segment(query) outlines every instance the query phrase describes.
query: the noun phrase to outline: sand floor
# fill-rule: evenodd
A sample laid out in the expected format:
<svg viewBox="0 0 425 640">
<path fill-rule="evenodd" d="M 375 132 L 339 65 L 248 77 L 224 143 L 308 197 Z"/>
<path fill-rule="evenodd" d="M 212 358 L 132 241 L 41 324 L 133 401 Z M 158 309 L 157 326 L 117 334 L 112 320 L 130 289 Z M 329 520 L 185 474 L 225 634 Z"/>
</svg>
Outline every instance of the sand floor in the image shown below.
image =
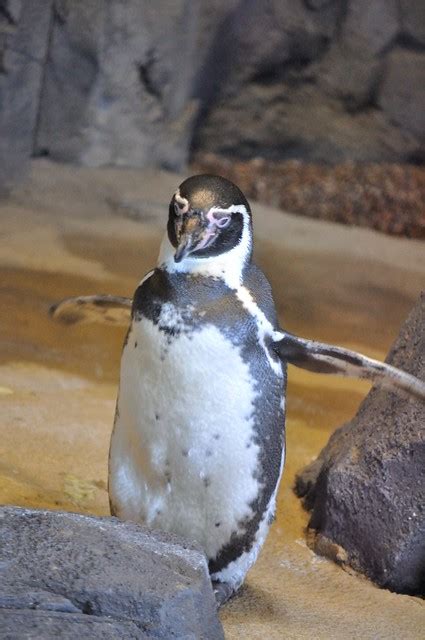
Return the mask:
<svg viewBox="0 0 425 640">
<path fill-rule="evenodd" d="M 91 325 L 66 327 L 52 323 L 47 314 L 49 305 L 66 296 L 99 292 L 131 295 L 140 278 L 154 265 L 171 195 L 181 178 L 172 174 L 111 169 L 95 170 L 55 166 L 43 160 L 34 163 L 31 182 L 0 207 L 0 328 L 0 502 L 108 515 L 106 483 L 108 446 L 117 387 L 120 351 L 126 329 Z M 278 500 L 278 516 L 263 551 L 239 596 L 221 611 L 227 639 L 417 639 L 425 637 L 425 601 L 380 590 L 365 579 L 349 575 L 329 561 L 314 555 L 306 546 L 304 532 L 308 517 L 291 490 L 295 472 L 315 457 L 336 426 L 351 418 L 369 385 L 289 369 L 287 436 L 287 462 Z M 300 218 L 255 205 L 256 257 L 272 282 L 282 323 L 289 331 L 357 348 L 374 357 L 384 357 L 402 322 L 425 283 L 425 244 L 415 241 L 392 238 L 371 231 Z"/>
</svg>

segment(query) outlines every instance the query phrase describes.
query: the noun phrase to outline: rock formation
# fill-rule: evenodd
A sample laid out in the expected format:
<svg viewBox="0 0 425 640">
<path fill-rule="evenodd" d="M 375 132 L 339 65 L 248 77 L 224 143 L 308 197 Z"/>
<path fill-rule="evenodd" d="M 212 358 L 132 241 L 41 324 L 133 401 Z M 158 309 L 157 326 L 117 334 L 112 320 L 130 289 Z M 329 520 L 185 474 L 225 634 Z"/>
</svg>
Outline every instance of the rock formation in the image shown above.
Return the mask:
<svg viewBox="0 0 425 640">
<path fill-rule="evenodd" d="M 184 167 L 190 148 L 248 158 L 257 155 L 269 160 L 297 159 L 334 163 L 346 160 L 376 162 L 424 162 L 425 154 L 425 6 L 422 0 L 205 0 L 201 2 L 129 0 L 40 0 L 36 3 L 0 0 L 0 186 L 24 176 L 30 154 L 48 154 L 54 159 L 89 165 L 161 166 L 178 170 Z"/>
<path fill-rule="evenodd" d="M 172 535 L 152 531 L 132 523 L 119 521 L 115 518 L 98 518 L 69 513 L 6 507 L 0 509 L 0 637 L 11 639 L 29 637 L 47 640 L 59 637 L 65 639 L 85 638 L 158 639 L 185 639 L 223 640 L 224 636 L 218 617 L 205 557 L 200 551 Z"/>
<path fill-rule="evenodd" d="M 365 399 L 354 419 L 336 431 L 317 459 L 298 475 L 295 490 L 312 512 L 308 527 L 310 542 L 315 550 L 363 573 L 380 585 L 400 593 L 425 595 L 425 403 L 374 387 Z M 406 321 L 387 359 L 392 364 L 425 380 L 425 291 Z"/>
</svg>

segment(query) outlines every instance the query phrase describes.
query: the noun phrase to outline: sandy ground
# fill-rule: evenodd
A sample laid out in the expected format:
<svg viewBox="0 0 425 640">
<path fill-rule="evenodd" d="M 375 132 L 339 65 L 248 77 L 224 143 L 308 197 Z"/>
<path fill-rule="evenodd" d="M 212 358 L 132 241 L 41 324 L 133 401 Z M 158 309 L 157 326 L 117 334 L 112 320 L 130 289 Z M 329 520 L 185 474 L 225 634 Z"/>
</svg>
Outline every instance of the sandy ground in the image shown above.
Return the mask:
<svg viewBox="0 0 425 640">
<path fill-rule="evenodd" d="M 35 506 L 99 514 L 108 514 L 106 483 L 108 445 L 114 411 L 120 352 L 125 329 L 94 326 L 64 327 L 53 323 L 46 314 L 50 304 L 66 296 L 99 292 L 130 295 L 145 272 L 153 266 L 165 223 L 169 199 L 180 178 L 172 174 L 117 170 L 95 170 L 68 168 L 37 161 L 29 184 L 0 206 L 1 232 L 0 255 L 1 283 L 0 326 L 0 499 L 2 503 Z M 363 578 L 351 576 L 327 560 L 314 555 L 305 544 L 304 530 L 308 517 L 291 491 L 295 472 L 315 457 L 335 427 L 351 417 L 368 388 L 367 384 L 311 374 L 291 368 L 288 394 L 287 463 L 278 501 L 278 517 L 260 557 L 239 596 L 223 609 L 221 615 L 227 639 L 415 639 L 424 638 L 425 601 L 380 590 Z M 423 242 L 385 237 L 374 232 L 300 218 L 255 205 L 256 257 L 272 282 L 282 324 L 293 332 L 350 346 L 378 358 L 384 356 L 425 281 L 425 250 Z"/>
</svg>

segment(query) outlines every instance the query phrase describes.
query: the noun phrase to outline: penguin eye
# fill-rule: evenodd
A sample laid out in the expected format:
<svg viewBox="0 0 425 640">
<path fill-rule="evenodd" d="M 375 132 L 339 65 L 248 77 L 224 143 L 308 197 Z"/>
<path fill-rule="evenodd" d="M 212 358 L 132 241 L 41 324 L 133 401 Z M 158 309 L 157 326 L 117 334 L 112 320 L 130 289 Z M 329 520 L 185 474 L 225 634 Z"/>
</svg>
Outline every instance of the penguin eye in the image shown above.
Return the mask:
<svg viewBox="0 0 425 640">
<path fill-rule="evenodd" d="M 219 218 L 216 218 L 215 222 L 216 226 L 222 229 L 228 226 L 231 220 L 231 216 L 225 215 L 224 215 Z"/>
</svg>

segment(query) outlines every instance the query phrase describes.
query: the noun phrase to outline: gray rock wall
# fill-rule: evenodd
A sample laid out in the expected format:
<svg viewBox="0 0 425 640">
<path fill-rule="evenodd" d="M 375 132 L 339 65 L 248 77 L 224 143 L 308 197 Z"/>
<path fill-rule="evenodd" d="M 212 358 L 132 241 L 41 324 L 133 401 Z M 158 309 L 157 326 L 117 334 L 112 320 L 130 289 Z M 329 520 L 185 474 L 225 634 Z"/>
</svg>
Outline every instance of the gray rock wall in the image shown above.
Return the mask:
<svg viewBox="0 0 425 640">
<path fill-rule="evenodd" d="M 179 170 L 185 166 L 190 149 L 229 154 L 244 158 L 255 155 L 282 160 L 295 157 L 311 161 L 425 161 L 425 3 L 421 0 L 215 0 L 196 3 L 185 0 L 109 0 L 0 0 L 0 186 L 25 175 L 30 154 L 49 154 L 53 159 L 91 165 L 161 166 Z"/>
<path fill-rule="evenodd" d="M 104 165 L 163 166 L 178 169 L 186 163 L 193 109 L 190 97 L 194 64 L 197 17 L 196 4 L 186 0 L 163 0 L 153 3 L 148 0 L 126 0 L 107 2 L 100 0 L 74 0 L 56 5 L 51 43 L 46 65 L 39 126 L 36 135 L 36 148 L 56 159 L 94 166 Z"/>
<path fill-rule="evenodd" d="M 33 149 L 45 60 L 47 52 L 52 11 L 52 0 L 39 0 L 33 3 L 22 0 L 0 0 L 0 189 L 10 183 L 25 176 Z"/>
<path fill-rule="evenodd" d="M 389 162 L 423 162 L 425 158 L 425 104 L 423 75 L 425 67 L 425 4 L 420 0 L 242 0 L 228 11 L 216 31 L 216 52 L 208 55 L 205 64 L 214 89 L 205 80 L 196 87 L 203 109 L 194 138 L 194 149 L 249 158 L 256 154 L 272 160 L 299 159 L 335 163 L 346 161 Z"/>
</svg>

